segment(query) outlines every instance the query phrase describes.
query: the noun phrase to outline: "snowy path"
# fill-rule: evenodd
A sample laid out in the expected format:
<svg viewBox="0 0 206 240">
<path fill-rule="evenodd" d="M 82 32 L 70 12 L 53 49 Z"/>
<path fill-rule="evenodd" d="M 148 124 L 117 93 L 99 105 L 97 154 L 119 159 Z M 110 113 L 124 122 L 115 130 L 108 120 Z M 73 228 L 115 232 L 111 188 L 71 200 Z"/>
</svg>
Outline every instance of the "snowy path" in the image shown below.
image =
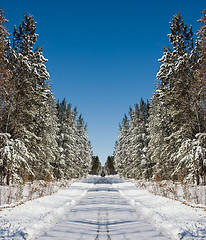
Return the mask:
<svg viewBox="0 0 206 240">
<path fill-rule="evenodd" d="M 46 240 L 53 239 L 58 240 L 67 239 L 78 240 L 76 239 L 93 240 L 115 240 L 154 239 L 162 240 L 167 238 L 161 236 L 161 234 L 154 230 L 152 226 L 144 221 L 139 219 L 136 212 L 120 194 L 118 189 L 112 185 L 110 181 L 106 178 L 99 178 L 95 184 L 72 210 L 70 214 L 65 219 L 61 221 L 50 231 L 39 240 Z"/>
<path fill-rule="evenodd" d="M 46 196 L 35 200 L 29 201 L 19 206 L 5 208 L 0 211 L 0 239 L 21 240 L 25 239 L 30 240 L 38 239 L 39 240 L 60 240 L 120 240 L 124 239 L 137 240 L 163 239 L 182 240 L 202 239 L 206 240 L 206 213 L 203 209 L 187 206 L 177 201 L 154 195 L 150 193 L 145 189 L 140 189 L 132 182 L 123 180 L 117 177 L 113 176 L 103 178 L 93 176 L 83 180 L 74 182 L 71 186 L 60 190 L 56 193 L 50 196 Z"/>
</svg>

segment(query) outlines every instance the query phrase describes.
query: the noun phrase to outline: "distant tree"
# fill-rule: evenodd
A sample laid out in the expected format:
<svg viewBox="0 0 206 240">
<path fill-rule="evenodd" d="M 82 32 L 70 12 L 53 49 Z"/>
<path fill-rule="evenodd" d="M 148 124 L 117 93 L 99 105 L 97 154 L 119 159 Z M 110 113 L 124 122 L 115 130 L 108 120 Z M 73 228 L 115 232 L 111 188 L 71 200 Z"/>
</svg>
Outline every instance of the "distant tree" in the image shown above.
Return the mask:
<svg viewBox="0 0 206 240">
<path fill-rule="evenodd" d="M 67 179 L 72 178 L 77 178 L 82 177 L 87 175 L 91 169 L 92 156 L 91 145 L 88 139 L 87 134 L 87 126 L 84 121 L 81 115 L 77 118 L 77 108 L 72 109 L 72 104 L 67 104 L 65 98 L 61 103 L 57 102 L 56 105 L 56 110 L 58 126 L 57 139 L 59 151 L 58 156 L 54 165 L 55 177 L 59 179 L 63 178 Z"/>
<path fill-rule="evenodd" d="M 90 174 L 97 175 L 98 175 L 101 169 L 101 163 L 98 156 L 92 156 L 92 161 Z"/>
<path fill-rule="evenodd" d="M 114 156 L 109 156 L 108 155 L 107 160 L 105 164 L 105 169 L 108 174 L 109 175 L 116 174 L 114 163 Z"/>
<path fill-rule="evenodd" d="M 129 111 L 129 118 L 125 115 L 119 129 L 120 129 L 120 134 L 117 142 L 115 147 L 114 156 L 115 169 L 117 172 L 119 174 L 126 177 L 138 178 L 149 178 L 149 175 L 151 175 L 151 168 L 150 163 L 147 152 L 149 139 L 148 122 L 150 105 L 149 101 L 145 102 L 141 99 L 139 104 L 135 104 L 134 111 L 130 106 Z"/>
<path fill-rule="evenodd" d="M 92 156 L 91 143 L 88 139 L 87 132 L 87 124 L 85 123 L 83 118 L 81 113 L 77 119 L 76 130 L 76 138 L 77 136 L 76 143 L 77 150 L 76 155 L 76 166 L 80 167 L 80 168 L 79 172 L 80 176 L 86 176 L 89 172 L 91 168 Z"/>
<path fill-rule="evenodd" d="M 114 157 L 115 168 L 117 172 L 120 176 L 125 176 L 126 172 L 127 173 L 126 169 L 127 168 L 125 167 L 132 163 L 131 162 L 130 158 L 128 155 L 128 149 L 130 142 L 129 138 L 130 136 L 130 123 L 129 119 L 125 113 L 125 115 L 120 125 L 119 123 L 119 136 L 115 146 Z"/>
<path fill-rule="evenodd" d="M 145 103 L 143 99 L 141 99 L 139 104 L 135 104 L 134 109 L 134 111 L 130 109 L 130 146 L 128 150 L 130 158 L 132 162 L 126 167 L 128 173 L 128 177 L 138 178 L 139 179 L 148 177 L 148 173 L 149 163 L 147 155 L 148 145 L 149 140 L 148 127 L 148 120 L 149 114 L 150 104 L 147 100 Z"/>
<path fill-rule="evenodd" d="M 57 102 L 56 107 L 57 111 L 58 125 L 58 129 L 57 140 L 58 144 L 59 152 L 58 158 L 56 159 L 55 170 L 55 176 L 59 179 L 64 178 L 69 179 L 74 177 L 78 177 L 79 172 L 76 168 L 78 167 L 76 163 L 77 150 L 77 146 L 76 123 L 76 116 L 77 112 L 76 108 L 72 109 L 72 105 L 71 104 L 67 104 L 65 98 L 61 103 Z"/>
</svg>

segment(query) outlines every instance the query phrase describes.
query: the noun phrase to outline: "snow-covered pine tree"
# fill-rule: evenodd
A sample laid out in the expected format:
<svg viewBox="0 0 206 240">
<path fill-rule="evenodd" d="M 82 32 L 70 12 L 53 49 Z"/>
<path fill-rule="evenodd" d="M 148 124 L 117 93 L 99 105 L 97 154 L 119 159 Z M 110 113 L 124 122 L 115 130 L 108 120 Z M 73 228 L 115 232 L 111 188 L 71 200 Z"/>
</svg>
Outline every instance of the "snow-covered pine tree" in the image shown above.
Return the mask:
<svg viewBox="0 0 206 240">
<path fill-rule="evenodd" d="M 149 139 L 148 126 L 150 104 L 148 101 L 144 102 L 142 98 L 139 104 L 134 104 L 134 111 L 130 106 L 129 110 L 129 114 L 130 118 L 125 115 L 122 122 L 119 127 L 120 131 L 119 135 L 118 140 L 115 147 L 114 155 L 115 171 L 122 176 L 127 177 L 138 178 L 136 179 L 144 178 L 148 179 L 151 174 L 151 168 L 150 163 L 147 152 Z"/>
<path fill-rule="evenodd" d="M 53 178 L 54 172 L 54 166 L 56 162 L 59 152 L 56 135 L 58 130 L 57 125 L 56 109 L 54 105 L 55 101 L 54 97 L 52 93 L 49 85 L 45 85 L 41 98 L 42 102 L 39 103 L 39 109 L 38 114 L 35 119 L 36 119 L 37 125 L 36 123 L 35 133 L 40 139 L 37 144 L 33 149 L 37 154 L 39 154 L 35 156 L 41 161 L 39 161 L 39 166 L 35 166 L 38 173 L 38 179 L 45 179 L 49 180 Z"/>
<path fill-rule="evenodd" d="M 46 69 L 45 64 L 47 60 L 43 57 L 42 48 L 36 47 L 35 46 L 37 40 L 36 25 L 32 16 L 27 13 L 18 28 L 14 27 L 13 49 L 16 53 L 10 56 L 10 61 L 13 66 L 13 73 L 12 80 L 15 91 L 13 93 L 10 97 L 13 101 L 13 108 L 10 119 L 10 125 L 9 130 L 12 138 L 24 141 L 26 147 L 33 157 L 29 159 L 28 163 L 34 173 L 36 178 L 40 179 L 45 178 L 49 175 L 52 175 L 51 163 L 54 161 L 55 155 L 52 148 L 55 148 L 55 120 L 52 113 L 54 108 L 52 104 L 53 99 L 51 90 L 48 84 L 49 74 Z M 51 149 L 50 145 L 51 141 L 53 144 Z"/>
<path fill-rule="evenodd" d="M 201 183 L 206 183 L 206 133 L 198 133 L 200 134 L 196 134 L 196 138 L 192 139 L 187 139 L 183 141 L 180 147 L 176 156 L 174 157 L 178 160 L 178 164 L 176 167 L 174 172 L 172 173 L 181 176 L 180 180 L 181 180 L 182 183 L 195 183 L 198 185 Z"/>
<path fill-rule="evenodd" d="M 194 95 L 194 86 L 196 89 L 196 80 L 194 76 L 194 71 L 197 69 L 198 55 L 193 46 L 192 27 L 187 28 L 187 24 L 184 23 L 181 13 L 174 16 L 170 25 L 171 34 L 170 32 L 169 37 L 172 47 L 172 49 L 168 48 L 164 48 L 164 56 L 159 60 L 162 64 L 157 75 L 158 81 L 153 99 L 153 111 L 152 115 L 153 119 L 150 124 L 150 131 L 151 135 L 150 148 L 152 162 L 156 165 L 154 169 L 154 175 L 160 178 L 169 179 L 178 163 L 175 161 L 175 157 L 183 139 L 192 139 L 197 132 L 198 116 L 197 114 L 199 106 L 193 101 L 197 98 Z M 158 137 L 153 134 L 159 131 L 158 140 L 154 139 Z M 174 178 L 178 177 L 173 175 Z"/>
<path fill-rule="evenodd" d="M 55 164 L 55 176 L 58 178 L 67 178 L 65 179 L 73 178 L 77 178 L 82 177 L 87 175 L 91 169 L 92 157 L 91 145 L 86 134 L 87 128 L 81 115 L 77 119 L 77 108 L 72 109 L 72 104 L 67 104 L 65 98 L 61 103 L 57 102 L 56 107 L 57 111 L 58 125 L 58 130 L 57 139 L 59 150 L 59 154 Z"/>
<path fill-rule="evenodd" d="M 57 102 L 56 106 L 57 110 L 58 124 L 58 132 L 57 139 L 59 150 L 59 156 L 57 159 L 55 167 L 56 177 L 59 178 L 66 178 L 68 179 L 73 177 L 77 177 L 78 174 L 75 168 L 75 156 L 77 147 L 76 146 L 76 116 L 77 112 L 76 107 L 73 111 L 71 103 L 67 105 L 65 98 L 61 103 Z"/>
<path fill-rule="evenodd" d="M 151 104 L 149 120 L 149 135 L 150 139 L 148 145 L 148 150 L 147 154 L 150 164 L 149 173 L 150 171 L 150 177 L 155 179 L 156 180 L 160 180 L 164 178 L 168 179 L 169 177 L 170 179 L 170 174 L 167 170 L 167 166 L 168 148 L 166 147 L 168 143 L 167 137 L 169 136 L 170 132 L 169 125 L 170 121 L 170 117 L 167 110 L 167 104 L 164 104 L 161 100 L 162 95 L 161 94 L 160 96 L 158 92 L 155 92 L 151 100 Z"/>
<path fill-rule="evenodd" d="M 24 143 L 20 139 L 13 140 L 8 132 L 9 132 L 9 126 L 11 111 L 12 113 L 13 98 L 10 98 L 15 90 L 13 84 L 13 82 L 11 81 L 13 65 L 9 61 L 8 54 L 12 55 L 12 51 L 8 37 L 8 32 L 3 24 L 8 21 L 4 17 L 4 13 L 2 9 L 0 9 L 0 180 L 1 184 L 5 183 L 9 185 L 12 182 L 23 182 L 23 178 L 28 174 L 32 175 L 31 169 L 26 161 L 31 157 L 27 150 Z"/>
<path fill-rule="evenodd" d="M 33 175 L 33 171 L 32 173 L 30 166 L 28 164 L 28 162 L 31 157 L 29 152 L 28 152 L 24 142 L 18 139 L 13 140 L 9 134 L 7 133 L 0 133 L 0 183 L 9 185 L 11 182 L 14 183 L 23 183 L 25 178 L 26 179 L 27 179 L 27 175 Z"/>
<path fill-rule="evenodd" d="M 149 102 L 145 102 L 141 99 L 139 104 L 135 104 L 133 114 L 132 112 L 130 123 L 131 127 L 130 129 L 131 141 L 130 154 L 132 161 L 129 172 L 133 172 L 132 177 L 140 179 L 141 178 L 148 178 L 148 172 L 149 162 L 147 158 L 147 150 L 149 138 L 148 131 L 148 121 L 150 104 Z"/>
<path fill-rule="evenodd" d="M 87 124 L 85 124 L 84 119 L 83 120 L 81 113 L 77 120 L 76 129 L 76 148 L 76 157 L 75 159 L 76 167 L 80 177 L 86 176 L 89 172 L 91 168 L 92 158 L 92 153 L 91 144 L 87 136 Z"/>
<path fill-rule="evenodd" d="M 68 107 L 64 101 L 60 104 L 54 105 L 55 100 L 51 91 L 49 83 L 49 73 L 47 72 L 45 64 L 47 60 L 43 56 L 43 52 L 42 48 L 36 47 L 37 36 L 36 31 L 36 24 L 32 16 L 27 13 L 18 28 L 14 26 L 13 49 L 10 47 L 10 43 L 7 39 L 7 32 L 4 26 L 5 20 L 3 16 L 3 12 L 0 12 L 0 34 L 1 38 L 0 47 L 0 73 L 1 87 L 0 116 L 1 120 L 0 127 L 1 132 L 0 141 L 1 148 L 0 155 L 0 176 L 2 181 L 9 183 L 17 180 L 21 182 L 28 178 L 32 179 L 50 179 L 54 176 L 59 179 L 64 178 L 81 177 L 87 175 L 91 167 L 92 154 L 91 145 L 86 134 L 86 125 L 81 115 L 78 120 L 76 107 L 73 111 L 70 103 Z"/>
<path fill-rule="evenodd" d="M 134 111 L 130 106 L 129 111 L 130 120 L 126 115 L 123 119 L 122 123 L 120 126 L 120 133 L 118 141 L 115 148 L 114 159 L 117 172 L 126 177 L 130 177 L 139 179 L 142 178 L 149 178 L 150 167 L 150 163 L 148 159 L 147 152 L 148 144 L 149 140 L 148 127 L 148 122 L 150 103 L 148 102 L 144 102 L 142 98 L 139 104 L 134 104 Z"/>
<path fill-rule="evenodd" d="M 197 78 L 198 87 L 199 105 L 202 107 L 199 109 L 200 115 L 200 119 L 199 121 L 201 125 L 199 132 L 206 132 L 206 124 L 205 126 L 206 118 L 206 101 L 205 103 L 206 95 L 206 10 L 205 8 L 202 14 L 203 15 L 201 19 L 198 21 L 202 23 L 201 27 L 200 25 L 200 29 L 198 32 L 198 38 L 199 36 L 197 47 L 199 48 L 200 56 L 199 62 L 199 66 L 195 73 L 196 78 Z"/>
<path fill-rule="evenodd" d="M 9 85 L 12 72 L 11 73 L 10 68 L 8 60 L 8 53 L 11 49 L 8 37 L 9 34 L 6 28 L 5 24 L 7 21 L 4 17 L 4 13 L 2 9 L 0 9 L 0 100 L 1 98 L 0 105 L 0 131 L 3 132 L 7 132 L 7 126 L 9 111 L 9 105 L 7 100 L 7 96 L 9 92 L 13 90 L 14 89 L 11 89 Z"/>
<path fill-rule="evenodd" d="M 199 39 L 200 39 L 199 43 L 200 51 L 200 67 L 197 71 L 196 78 L 198 79 L 198 83 L 200 87 L 201 91 L 199 89 L 198 95 L 200 100 L 200 104 L 198 104 L 202 107 L 200 110 L 201 117 L 200 123 L 201 121 L 201 131 L 205 137 L 206 132 L 206 124 L 205 126 L 206 118 L 206 9 L 204 9 L 202 14 L 202 18 L 198 21 L 202 23 L 202 25 L 198 33 Z M 205 157 L 201 159 L 199 168 L 201 169 L 200 172 L 199 177 L 202 178 L 202 182 L 206 185 L 206 156 L 203 156 Z M 206 149 L 206 142 L 204 142 L 204 146 L 202 143 L 202 153 L 203 151 L 206 155 L 206 152 L 204 149 Z M 201 181 L 200 180 L 197 176 L 197 183 Z M 198 135 L 201 136 L 201 134 Z"/>
<path fill-rule="evenodd" d="M 178 160 L 178 164 L 173 174 L 180 175 L 183 182 L 196 182 L 197 185 L 201 183 L 206 183 L 206 128 L 205 124 L 206 120 L 206 82 L 205 78 L 206 74 L 206 12 L 204 9 L 202 19 L 199 21 L 203 24 L 200 28 L 198 33 L 199 37 L 196 47 L 200 52 L 200 57 L 197 62 L 198 67 L 194 73 L 195 81 L 191 90 L 192 95 L 191 98 L 191 104 L 193 108 L 196 119 L 194 131 L 196 134 L 193 138 L 184 140 L 182 143 L 177 155 L 175 156 Z"/>
<path fill-rule="evenodd" d="M 126 167 L 129 165 L 127 164 L 131 164 L 131 160 L 129 155 L 128 154 L 128 150 L 130 142 L 130 134 L 129 136 L 130 130 L 130 122 L 126 114 L 125 114 L 121 124 L 119 124 L 119 135 L 118 140 L 115 145 L 114 158 L 115 169 L 120 176 L 126 176 L 127 172 Z"/>
</svg>

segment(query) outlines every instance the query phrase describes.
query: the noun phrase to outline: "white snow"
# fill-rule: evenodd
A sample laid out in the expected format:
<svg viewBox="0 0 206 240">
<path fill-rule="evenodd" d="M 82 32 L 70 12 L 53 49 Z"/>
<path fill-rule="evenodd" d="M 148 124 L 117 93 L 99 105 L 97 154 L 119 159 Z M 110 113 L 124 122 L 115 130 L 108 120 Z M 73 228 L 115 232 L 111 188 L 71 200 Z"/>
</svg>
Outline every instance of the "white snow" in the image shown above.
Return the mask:
<svg viewBox="0 0 206 240">
<path fill-rule="evenodd" d="M 94 176 L 83 180 L 74 182 L 71 186 L 66 189 L 60 190 L 55 194 L 30 201 L 17 207 L 4 209 L 0 213 L 0 239 L 13 239 L 18 240 L 26 239 L 30 240 L 35 239 L 43 240 L 54 239 L 69 239 L 73 240 L 78 239 L 94 240 L 109 239 L 115 240 L 128 239 L 134 240 L 137 239 L 185 239 L 206 239 L 206 215 L 204 209 L 193 208 L 185 205 L 177 201 L 154 195 L 143 189 L 137 187 L 134 183 L 120 179 L 114 176 L 103 178 Z"/>
<path fill-rule="evenodd" d="M 75 182 L 67 189 L 60 190 L 55 194 L 26 202 L 26 203 L 16 207 L 3 209 L 0 213 L 0 239 L 13 239 L 17 240 L 22 239 L 33 239 L 37 238 L 48 230 L 59 221 L 63 217 L 70 212 L 71 208 L 85 195 L 88 189 L 92 186 L 95 181 L 93 177 L 92 181 L 88 180 L 84 180 L 80 182 Z"/>
<path fill-rule="evenodd" d="M 149 222 L 158 230 L 162 233 L 169 238 L 174 239 L 182 239 L 186 240 L 197 239 L 206 239 L 206 213 L 204 210 L 205 209 L 195 208 L 185 205 L 180 202 L 150 193 L 146 190 L 138 188 L 131 182 L 126 181 L 114 184 L 118 189 L 123 197 L 131 204 L 136 211 L 139 216 L 142 217 Z"/>
</svg>

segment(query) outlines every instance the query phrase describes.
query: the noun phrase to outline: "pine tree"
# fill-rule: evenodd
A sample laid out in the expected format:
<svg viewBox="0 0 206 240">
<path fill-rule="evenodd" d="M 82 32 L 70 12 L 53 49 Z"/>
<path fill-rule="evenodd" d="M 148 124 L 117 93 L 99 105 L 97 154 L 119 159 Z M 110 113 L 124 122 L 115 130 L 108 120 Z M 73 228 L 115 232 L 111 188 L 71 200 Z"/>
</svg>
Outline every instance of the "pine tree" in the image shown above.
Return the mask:
<svg viewBox="0 0 206 240">
<path fill-rule="evenodd" d="M 11 137 L 8 133 L 0 133 L 0 179 L 1 184 L 6 183 L 8 186 L 11 182 L 14 183 L 23 183 L 27 175 L 33 175 L 33 173 L 28 163 L 29 158 L 31 157 L 25 145 L 22 141 L 18 139 L 14 140 Z"/>
<path fill-rule="evenodd" d="M 149 133 L 150 139 L 148 145 L 148 151 L 147 155 L 149 159 L 150 163 L 150 177 L 156 179 L 154 180 L 159 180 L 164 178 L 166 179 L 170 178 L 170 173 L 167 168 L 168 165 L 167 162 L 169 148 L 168 139 L 170 133 L 169 124 L 171 120 L 171 119 L 168 113 L 167 104 L 165 104 L 161 101 L 161 97 L 158 92 L 155 92 L 151 100 L 152 105 L 150 110 L 149 123 Z"/>
<path fill-rule="evenodd" d="M 78 165 L 80 168 L 79 175 L 82 176 L 86 176 L 91 168 L 92 156 L 91 144 L 88 139 L 87 134 L 87 124 L 85 124 L 84 120 L 81 114 L 77 120 L 77 124 L 76 126 L 77 132 L 76 130 L 77 141 L 76 139 L 77 147 L 76 160 Z"/>
<path fill-rule="evenodd" d="M 15 90 L 9 98 L 13 101 L 13 107 L 10 118 L 9 131 L 13 139 L 18 139 L 24 141 L 25 144 L 32 156 L 29 160 L 29 164 L 36 178 L 41 179 L 45 178 L 49 175 L 52 175 L 52 169 L 51 164 L 54 160 L 55 156 L 55 146 L 57 146 L 55 142 L 55 121 L 53 113 L 54 109 L 53 105 L 54 99 L 52 95 L 48 80 L 49 78 L 49 73 L 47 72 L 45 64 L 47 60 L 43 57 L 42 48 L 37 47 L 34 49 L 37 40 L 36 25 L 32 16 L 27 13 L 18 28 L 15 25 L 14 29 L 13 48 L 16 54 L 10 54 L 10 61 L 13 66 L 13 74 L 12 79 L 13 87 Z M 52 142 L 52 149 L 50 145 Z"/>
<path fill-rule="evenodd" d="M 202 18 L 200 21 L 203 25 L 198 33 L 199 37 L 196 47 L 200 52 L 200 57 L 197 62 L 198 67 L 194 72 L 194 76 L 196 80 L 191 90 L 192 94 L 192 103 L 196 118 L 196 128 L 194 133 L 196 133 L 194 137 L 190 139 L 183 140 L 180 148 L 176 157 L 178 164 L 173 174 L 179 175 L 184 183 L 191 182 L 196 182 L 197 185 L 201 183 L 201 182 L 206 183 L 206 161 L 205 163 L 206 155 L 206 129 L 205 125 L 206 117 L 206 108 L 205 104 L 206 96 L 206 80 L 205 82 L 206 64 L 206 30 L 205 26 L 206 22 L 206 13 L 204 9 Z"/>
<path fill-rule="evenodd" d="M 191 140 L 191 139 L 184 140 L 181 145 L 176 156 L 175 157 L 178 161 L 178 165 L 177 165 L 173 174 L 180 176 L 180 179 L 182 183 L 191 183 L 189 182 L 195 183 L 195 181 L 198 186 L 201 182 L 205 184 L 206 180 L 206 164 L 205 160 L 206 154 L 206 133 L 201 133 L 197 134 L 195 139 Z"/>
<path fill-rule="evenodd" d="M 198 81 L 197 80 L 198 88 L 199 104 L 201 107 L 199 110 L 199 111 L 201 115 L 200 117 L 201 127 L 199 132 L 206 132 L 206 128 L 205 124 L 206 120 L 206 105 L 205 101 L 206 97 L 206 9 L 204 9 L 202 18 L 198 21 L 202 23 L 202 26 L 200 26 L 200 30 L 198 32 L 199 41 L 198 42 L 198 46 L 200 53 L 200 58 L 198 64 L 199 62 L 199 68 L 196 70 L 195 75 Z"/>
<path fill-rule="evenodd" d="M 119 131 L 120 131 L 118 139 L 115 146 L 114 157 L 115 168 L 119 175 L 122 176 L 126 176 L 127 172 L 126 168 L 131 162 L 131 160 L 129 156 L 128 155 L 128 150 L 127 152 L 130 143 L 129 136 L 130 126 L 130 122 L 126 114 L 125 114 L 121 124 L 119 124 Z"/>
<path fill-rule="evenodd" d="M 164 48 L 164 56 L 159 60 L 162 64 L 157 75 L 158 81 L 153 100 L 153 111 L 152 113 L 153 119 L 150 123 L 150 130 L 151 134 L 150 149 L 152 162 L 156 165 L 154 169 L 154 174 L 161 178 L 169 179 L 178 163 L 175 157 L 183 139 L 193 139 L 199 131 L 201 127 L 201 123 L 199 121 L 199 110 L 200 106 L 196 96 L 197 82 L 194 76 L 194 73 L 198 66 L 198 52 L 193 48 L 192 27 L 187 28 L 187 24 L 184 23 L 181 13 L 174 16 L 170 25 L 171 32 L 169 37 L 172 48 Z M 178 177 L 173 174 L 173 178 Z M 158 133 L 156 137 L 155 133 Z"/>
<path fill-rule="evenodd" d="M 90 174 L 97 175 L 100 173 L 101 167 L 101 163 L 98 156 L 93 156 L 92 159 L 91 169 Z"/>
<path fill-rule="evenodd" d="M 7 130 L 6 126 L 8 121 L 9 109 L 8 99 L 7 94 L 8 96 L 9 91 L 12 91 L 13 89 L 10 90 L 10 79 L 12 74 L 9 64 L 8 59 L 8 53 L 11 49 L 10 44 L 8 37 L 9 34 L 4 24 L 8 21 L 4 18 L 4 13 L 2 9 L 0 9 L 0 100 L 1 98 L 0 105 L 0 131 L 3 132 L 7 132 Z"/>
<path fill-rule="evenodd" d="M 0 178 L 2 183 L 18 182 L 22 182 L 26 179 L 42 179 L 49 180 L 54 177 L 58 179 L 65 178 L 81 177 L 86 176 L 91 168 L 92 155 L 91 144 L 88 139 L 87 134 L 87 127 L 81 115 L 77 118 L 77 108 L 72 109 L 71 103 L 67 105 L 65 100 L 61 103 L 55 104 L 55 100 L 50 87 L 49 77 L 50 77 L 45 65 L 47 61 L 43 55 L 43 47 L 35 47 L 37 42 L 36 25 L 32 16 L 27 13 L 18 28 L 14 26 L 13 43 L 13 49 L 8 38 L 8 33 L 4 25 L 6 21 L 3 16 L 3 12 L 1 9 L 0 14 L 0 91 L 1 96 L 0 107 Z"/>
<path fill-rule="evenodd" d="M 139 104 L 134 104 L 134 111 L 130 106 L 129 110 L 129 114 L 130 118 L 125 115 L 123 119 L 122 124 L 120 124 L 120 134 L 117 142 L 115 147 L 114 156 L 115 168 L 117 173 L 125 177 L 141 179 L 139 178 L 149 178 L 151 174 L 151 168 L 150 163 L 147 152 L 148 150 L 149 135 L 148 130 L 148 124 L 150 104 L 149 102 L 144 102 L 142 98 Z"/>
<path fill-rule="evenodd" d="M 128 174 L 128 176 L 139 179 L 148 176 L 148 167 L 147 150 L 149 138 L 148 131 L 148 121 L 150 104 L 145 102 L 141 99 L 139 104 L 135 104 L 134 107 L 134 112 L 131 108 L 130 111 L 130 146 L 128 150 L 129 153 L 128 153 L 132 161 L 130 165 L 129 164 L 127 168 Z"/>
<path fill-rule="evenodd" d="M 13 67 L 9 60 L 9 55 L 13 54 L 8 37 L 9 34 L 4 25 L 7 21 L 4 17 L 4 13 L 2 9 L 0 9 L 0 96 L 0 120 L 1 118 L 0 125 L 0 172 L 1 184 L 6 183 L 8 185 L 12 182 L 22 182 L 24 177 L 28 174 L 32 175 L 32 172 L 27 162 L 27 161 L 31 156 L 28 151 L 23 141 L 16 139 L 17 140 L 12 139 L 9 133 L 8 125 L 9 125 L 13 102 L 13 98 L 10 98 L 15 90 L 11 80 Z"/>
<path fill-rule="evenodd" d="M 77 118 L 77 108 L 72 109 L 72 105 L 70 104 L 67 105 L 65 98 L 61 103 L 57 102 L 56 106 L 56 110 L 58 121 L 58 130 L 57 139 L 59 151 L 59 154 L 55 164 L 54 165 L 55 176 L 58 178 L 67 178 L 65 179 L 74 178 L 79 178 L 87 175 L 91 169 L 92 156 L 91 145 L 86 134 L 87 126 L 84 121 L 81 115 Z"/>
<path fill-rule="evenodd" d="M 56 177 L 59 178 L 66 178 L 68 179 L 74 177 L 78 177 L 78 173 L 75 168 L 75 160 L 77 148 L 76 145 L 76 118 L 77 112 L 76 107 L 73 111 L 71 103 L 67 105 L 65 98 L 61 103 L 57 102 L 56 109 L 57 107 L 58 126 L 58 132 L 57 139 L 59 150 L 59 156 L 56 163 L 55 167 Z"/>
<path fill-rule="evenodd" d="M 116 174 L 114 163 L 114 156 L 109 156 L 108 155 L 107 160 L 105 164 L 105 168 L 108 175 L 111 175 Z"/>
</svg>

